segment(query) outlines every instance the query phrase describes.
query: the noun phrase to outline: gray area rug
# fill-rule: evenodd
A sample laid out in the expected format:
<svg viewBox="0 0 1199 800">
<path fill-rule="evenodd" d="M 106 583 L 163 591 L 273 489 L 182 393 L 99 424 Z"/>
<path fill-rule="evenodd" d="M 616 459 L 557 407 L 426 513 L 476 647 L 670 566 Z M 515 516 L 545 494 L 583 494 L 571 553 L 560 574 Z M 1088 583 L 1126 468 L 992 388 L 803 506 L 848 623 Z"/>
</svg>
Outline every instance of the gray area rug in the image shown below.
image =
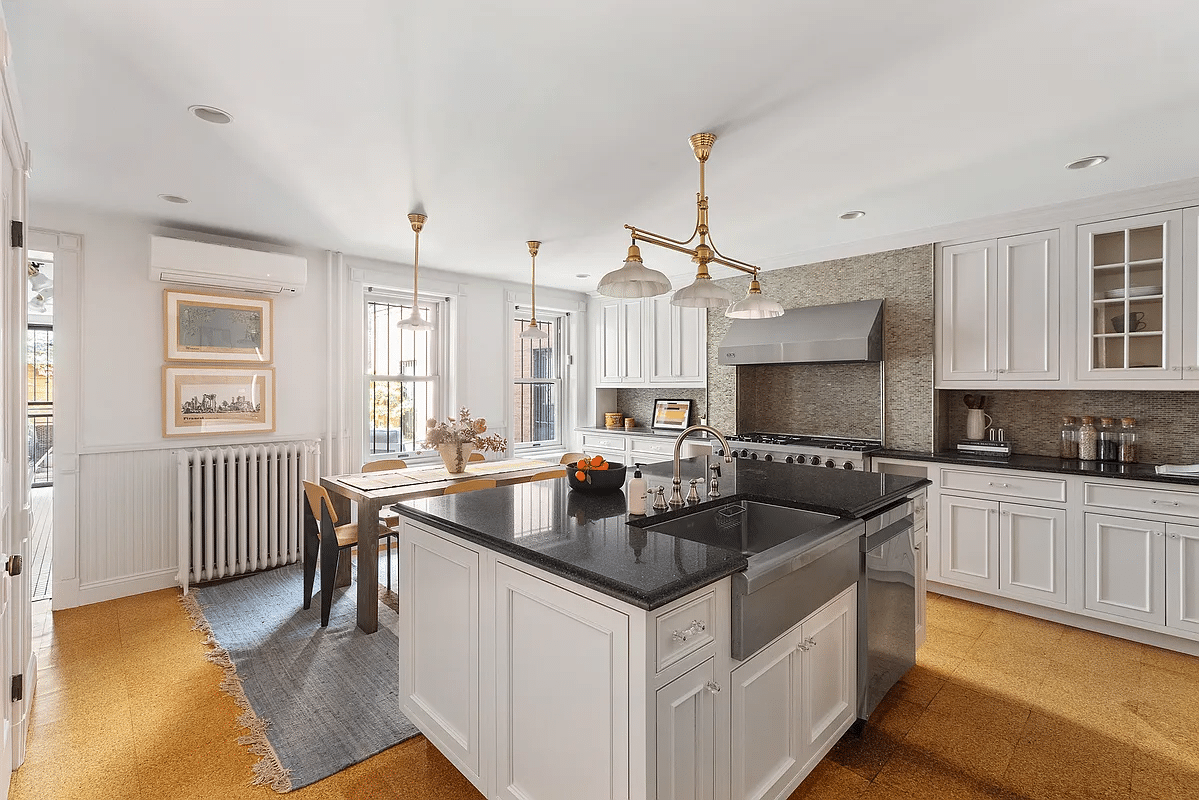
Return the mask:
<svg viewBox="0 0 1199 800">
<path fill-rule="evenodd" d="M 200 629 L 209 634 L 210 659 L 226 670 L 221 688 L 236 699 L 244 712 L 238 722 L 250 730 L 238 740 L 262 758 L 255 766 L 253 784 L 265 784 L 282 793 L 311 784 L 409 738 L 420 732 L 398 709 L 398 621 L 394 594 L 388 594 L 379 611 L 379 630 L 368 636 L 356 628 L 355 585 L 336 590 L 328 628 L 320 628 L 319 576 L 311 609 L 301 609 L 303 565 L 295 564 L 221 583 L 198 587 L 181 599 Z"/>
</svg>

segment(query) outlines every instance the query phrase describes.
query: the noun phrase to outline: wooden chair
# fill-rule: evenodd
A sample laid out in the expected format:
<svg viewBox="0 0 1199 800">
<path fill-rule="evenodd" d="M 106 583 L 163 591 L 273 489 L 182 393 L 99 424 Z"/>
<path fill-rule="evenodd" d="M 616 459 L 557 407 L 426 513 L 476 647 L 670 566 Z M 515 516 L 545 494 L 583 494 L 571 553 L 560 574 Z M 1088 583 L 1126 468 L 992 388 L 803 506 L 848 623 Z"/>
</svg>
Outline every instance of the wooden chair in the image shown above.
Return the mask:
<svg viewBox="0 0 1199 800">
<path fill-rule="evenodd" d="M 540 472 L 533 475 L 526 479 L 527 482 L 556 479 L 564 476 L 565 474 L 564 470 L 559 469 L 555 470 L 549 470 Z"/>
<path fill-rule="evenodd" d="M 477 478 L 458 482 L 446 488 L 443 493 L 447 495 L 463 492 L 496 487 L 497 483 L 496 479 L 488 478 Z"/>
<path fill-rule="evenodd" d="M 480 462 L 486 460 L 484 454 L 479 452 L 473 452 L 469 455 L 468 462 Z"/>
<path fill-rule="evenodd" d="M 408 467 L 405 461 L 401 459 L 384 459 L 368 462 L 362 466 L 362 472 L 367 473 L 380 471 L 404 469 Z"/>
<path fill-rule="evenodd" d="M 580 452 L 571 452 L 563 455 L 560 461 L 560 464 L 568 464 L 575 463 L 586 456 L 585 454 Z"/>
<path fill-rule="evenodd" d="M 304 588 L 303 609 L 310 608 L 318 557 L 321 565 L 321 627 L 328 626 L 339 558 L 342 551 L 348 551 L 358 543 L 358 524 L 352 523 L 337 525 L 338 520 L 327 490 L 318 484 L 308 481 L 302 481 L 307 501 L 305 505 L 305 521 Z M 398 535 L 397 531 L 384 529 L 379 533 L 380 539 Z M 391 590 L 391 565 L 390 546 L 388 546 L 388 589 Z"/>
</svg>

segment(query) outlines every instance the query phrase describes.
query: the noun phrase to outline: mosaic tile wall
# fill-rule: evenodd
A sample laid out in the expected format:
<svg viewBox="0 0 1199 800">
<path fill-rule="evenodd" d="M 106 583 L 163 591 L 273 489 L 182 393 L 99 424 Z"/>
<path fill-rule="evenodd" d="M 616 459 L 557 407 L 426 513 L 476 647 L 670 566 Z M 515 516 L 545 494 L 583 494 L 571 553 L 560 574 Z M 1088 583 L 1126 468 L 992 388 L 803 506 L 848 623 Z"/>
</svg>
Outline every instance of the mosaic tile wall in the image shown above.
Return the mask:
<svg viewBox="0 0 1199 800">
<path fill-rule="evenodd" d="M 691 414 L 690 419 L 692 424 L 698 423 L 701 417 L 706 415 L 707 393 L 704 389 L 692 388 L 654 388 L 650 389 L 618 389 L 616 393 L 618 410 L 627 417 L 632 415 L 639 426 L 651 426 L 654 404 L 657 399 L 682 400 L 691 400 Z"/>
<path fill-rule="evenodd" d="M 1015 390 L 972 392 L 986 395 L 985 411 L 993 417 L 994 426 L 1003 428 L 1015 451 L 1024 454 L 1054 456 L 1058 455 L 1058 436 L 1063 416 L 1096 416 L 1112 416 L 1118 421 L 1121 416 L 1135 417 L 1142 463 L 1199 464 L 1199 392 L 1066 390 L 1062 391 Z M 963 397 L 966 392 L 955 390 L 941 390 L 937 392 L 938 416 L 938 449 L 948 449 L 965 435 L 966 408 Z"/>
<path fill-rule="evenodd" d="M 915 247 L 770 271 L 761 276 L 764 292 L 789 308 L 885 297 L 886 382 L 886 447 L 929 451 L 933 442 L 933 344 L 934 340 L 933 245 Z M 797 433 L 800 424 L 811 429 L 873 438 L 878 436 L 878 365 L 806 365 L 727 367 L 716 364 L 717 348 L 731 322 L 720 311 L 708 313 L 708 420 L 721 431 L 768 430 Z M 745 275 L 719 280 L 739 296 L 747 287 Z M 741 373 L 741 396 L 747 401 L 744 409 L 738 402 L 738 369 Z"/>
</svg>

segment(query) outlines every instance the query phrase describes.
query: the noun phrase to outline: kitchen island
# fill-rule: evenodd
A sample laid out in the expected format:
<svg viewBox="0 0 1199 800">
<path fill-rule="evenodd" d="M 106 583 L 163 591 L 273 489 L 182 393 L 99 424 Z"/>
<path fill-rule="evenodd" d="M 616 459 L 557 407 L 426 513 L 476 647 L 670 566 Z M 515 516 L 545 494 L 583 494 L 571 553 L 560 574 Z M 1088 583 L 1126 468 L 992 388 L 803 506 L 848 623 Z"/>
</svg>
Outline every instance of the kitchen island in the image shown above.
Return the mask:
<svg viewBox="0 0 1199 800">
<path fill-rule="evenodd" d="M 926 482 L 906 476 L 848 473 L 778 464 L 721 462 L 720 497 L 642 518 L 628 516 L 624 492 L 590 495 L 572 491 L 561 478 L 410 502 L 395 507 L 401 514 L 400 708 L 485 796 L 495 798 L 711 798 L 786 797 L 856 719 L 856 586 L 849 585 L 800 622 L 744 661 L 733 660 L 730 648 L 730 577 L 748 567 L 742 553 L 654 532 L 643 526 L 746 499 L 856 519 L 918 494 Z M 697 458 L 682 462 L 684 483 L 720 460 Z M 650 486 L 670 483 L 670 463 L 644 468 Z"/>
</svg>

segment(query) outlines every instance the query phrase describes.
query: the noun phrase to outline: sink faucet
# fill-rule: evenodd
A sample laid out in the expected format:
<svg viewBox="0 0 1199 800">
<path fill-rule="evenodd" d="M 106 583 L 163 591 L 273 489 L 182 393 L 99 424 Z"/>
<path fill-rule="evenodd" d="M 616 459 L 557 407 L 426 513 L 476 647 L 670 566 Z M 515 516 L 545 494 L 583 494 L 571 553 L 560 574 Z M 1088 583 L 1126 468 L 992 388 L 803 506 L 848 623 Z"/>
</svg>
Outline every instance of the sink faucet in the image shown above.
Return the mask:
<svg viewBox="0 0 1199 800">
<path fill-rule="evenodd" d="M 668 504 L 673 508 L 685 505 L 681 489 L 681 475 L 680 454 L 682 443 L 687 436 L 696 431 L 707 431 L 715 436 L 723 449 L 725 463 L 732 463 L 731 449 L 725 437 L 717 430 L 707 425 L 697 424 L 689 427 L 682 431 L 675 440 L 673 455 L 673 485 L 671 497 Z"/>
</svg>

